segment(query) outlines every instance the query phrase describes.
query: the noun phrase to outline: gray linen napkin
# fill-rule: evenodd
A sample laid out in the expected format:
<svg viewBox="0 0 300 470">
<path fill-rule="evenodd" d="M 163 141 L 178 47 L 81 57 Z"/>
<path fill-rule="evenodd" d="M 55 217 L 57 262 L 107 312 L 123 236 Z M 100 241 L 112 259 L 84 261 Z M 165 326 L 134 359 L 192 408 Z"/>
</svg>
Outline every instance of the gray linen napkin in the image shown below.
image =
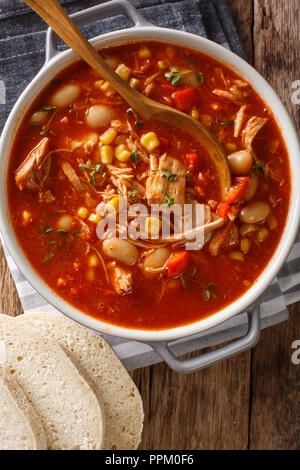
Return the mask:
<svg viewBox="0 0 300 470">
<path fill-rule="evenodd" d="M 32 79 L 44 63 L 46 25 L 20 0 L 0 0 L 0 131 L 9 112 L 21 92 Z M 186 31 L 206 37 L 221 44 L 242 56 L 244 55 L 236 30 L 225 0 L 179 0 L 175 1 L 159 0 L 130 0 L 152 24 Z M 267 327 L 288 319 L 286 305 L 300 300 L 300 235 L 297 240 L 286 263 L 278 276 L 265 292 L 261 300 L 262 328 Z M 214 328 L 200 334 L 173 342 L 171 349 L 178 355 L 221 343 L 245 334 L 247 326 L 246 314 L 242 314 Z M 159 362 L 160 358 L 148 345 L 113 337 L 106 337 L 122 361 L 129 370 Z M 16 285 L 24 311 L 55 311 L 31 286 L 25 279 L 4 246 L 7 261 Z M 82 28 L 85 34 L 89 37 L 126 27 L 132 26 L 130 20 L 122 16 L 97 21 Z M 100 0 L 86 0 L 80 1 L 64 0 L 60 2 L 69 14 L 100 3 Z M 66 48 L 61 42 L 60 48 Z"/>
</svg>

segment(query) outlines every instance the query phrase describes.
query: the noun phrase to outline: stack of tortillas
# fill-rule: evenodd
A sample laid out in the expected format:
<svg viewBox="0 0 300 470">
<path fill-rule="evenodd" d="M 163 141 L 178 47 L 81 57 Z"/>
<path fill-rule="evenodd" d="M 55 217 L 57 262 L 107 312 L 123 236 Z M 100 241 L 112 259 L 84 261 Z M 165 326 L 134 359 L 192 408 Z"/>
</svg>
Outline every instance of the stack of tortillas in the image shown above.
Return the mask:
<svg viewBox="0 0 300 470">
<path fill-rule="evenodd" d="M 111 348 L 101 337 L 72 321 L 54 314 L 27 314 L 14 318 L 0 314 L 0 450 L 11 449 L 48 450 L 102 450 L 127 450 L 136 449 L 140 443 L 144 415 L 140 394 L 127 372 Z"/>
</svg>

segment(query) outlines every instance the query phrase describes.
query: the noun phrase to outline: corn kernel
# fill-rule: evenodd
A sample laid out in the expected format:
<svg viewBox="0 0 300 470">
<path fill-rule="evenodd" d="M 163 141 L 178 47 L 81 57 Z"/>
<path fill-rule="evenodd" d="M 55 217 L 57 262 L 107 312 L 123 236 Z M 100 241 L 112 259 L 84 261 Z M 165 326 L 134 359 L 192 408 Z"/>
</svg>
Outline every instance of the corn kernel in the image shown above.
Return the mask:
<svg viewBox="0 0 300 470">
<path fill-rule="evenodd" d="M 131 71 L 126 65 L 122 63 L 123 64 L 119 64 L 115 71 L 124 81 L 127 81 L 130 75 Z"/>
<path fill-rule="evenodd" d="M 89 219 L 89 221 L 94 223 L 96 224 L 100 222 L 101 218 L 101 216 L 97 214 L 93 213 L 89 216 L 88 221 Z"/>
<path fill-rule="evenodd" d="M 119 196 L 116 196 L 114 197 L 106 203 L 106 207 L 108 211 L 114 210 L 117 214 L 118 213 L 120 209 L 120 200 Z"/>
<path fill-rule="evenodd" d="M 89 269 L 86 274 L 87 279 L 91 282 L 93 282 L 95 279 L 95 273 L 93 269 Z"/>
<path fill-rule="evenodd" d="M 123 143 L 115 148 L 115 155 L 118 161 L 122 162 L 126 162 L 131 157 L 131 153 L 126 147 Z"/>
<path fill-rule="evenodd" d="M 168 65 L 167 64 L 165 61 L 158 61 L 158 68 L 162 70 L 166 68 L 167 68 Z"/>
<path fill-rule="evenodd" d="M 242 252 L 236 251 L 232 251 L 231 253 L 230 251 L 229 257 L 234 260 L 240 261 L 244 261 L 244 254 Z"/>
<path fill-rule="evenodd" d="M 113 160 L 114 154 L 114 150 L 112 146 L 108 145 L 105 145 L 101 147 L 100 151 L 101 161 L 104 165 L 111 164 Z"/>
<path fill-rule="evenodd" d="M 193 108 L 191 111 L 191 117 L 194 119 L 198 119 L 199 117 L 199 112 L 197 108 Z"/>
<path fill-rule="evenodd" d="M 24 210 L 22 214 L 24 223 L 26 224 L 32 221 L 32 216 L 30 211 L 26 210 Z"/>
<path fill-rule="evenodd" d="M 139 57 L 142 58 L 149 58 L 151 55 L 151 51 L 145 46 L 144 46 L 140 48 L 139 53 Z"/>
<path fill-rule="evenodd" d="M 257 239 L 259 242 L 263 242 L 267 237 L 269 233 L 269 232 L 266 228 L 262 228 L 257 234 Z"/>
<path fill-rule="evenodd" d="M 246 237 L 252 235 L 256 230 L 256 229 L 255 225 L 251 224 L 243 224 L 240 228 L 240 234 L 242 237 Z"/>
<path fill-rule="evenodd" d="M 100 260 L 99 262 L 99 257 L 97 255 L 93 254 L 91 255 L 90 256 L 88 260 L 88 265 L 90 268 L 95 267 L 99 264 Z"/>
<path fill-rule="evenodd" d="M 101 89 L 102 84 L 103 86 L 104 80 L 100 79 L 102 80 L 98 80 L 94 82 L 94 86 L 97 88 Z"/>
<path fill-rule="evenodd" d="M 114 128 L 110 128 L 102 134 L 99 139 L 102 144 L 107 145 L 111 144 L 116 137 L 117 136 L 117 132 Z"/>
<path fill-rule="evenodd" d="M 131 152 L 127 150 L 123 150 L 125 151 L 120 152 L 117 157 L 117 160 L 123 163 L 127 162 L 130 158 L 131 156 Z"/>
<path fill-rule="evenodd" d="M 135 88 L 133 89 L 137 89 L 140 85 L 141 81 L 140 83 L 140 80 L 137 79 L 133 77 L 133 79 L 132 77 L 129 83 L 130 87 Z"/>
<path fill-rule="evenodd" d="M 155 132 L 148 132 L 148 133 L 143 135 L 141 138 L 141 142 L 144 147 L 150 152 L 160 145 L 160 143 L 157 136 Z"/>
<path fill-rule="evenodd" d="M 243 238 L 240 243 L 240 248 L 243 253 L 248 253 L 250 249 L 251 245 L 251 240 L 247 238 Z"/>
<path fill-rule="evenodd" d="M 225 149 L 229 152 L 231 153 L 237 150 L 237 147 L 235 143 L 229 143 L 231 142 L 225 144 Z"/>
<path fill-rule="evenodd" d="M 272 230 L 276 229 L 278 225 L 277 219 L 272 215 L 269 215 L 267 218 L 268 226 L 269 224 L 269 229 Z"/>
<path fill-rule="evenodd" d="M 115 90 L 108 81 L 105 81 L 100 87 L 102 91 L 105 95 L 105 96 L 110 97 L 116 94 L 116 92 Z"/>
<path fill-rule="evenodd" d="M 154 235 L 158 235 L 160 231 L 161 227 L 161 222 L 159 218 L 152 216 L 148 217 L 147 216 L 145 223 L 145 229 L 148 234 Z"/>
<path fill-rule="evenodd" d="M 80 207 L 77 212 L 78 217 L 82 218 L 80 219 L 85 219 L 87 217 L 88 213 L 88 209 L 85 207 Z"/>
</svg>

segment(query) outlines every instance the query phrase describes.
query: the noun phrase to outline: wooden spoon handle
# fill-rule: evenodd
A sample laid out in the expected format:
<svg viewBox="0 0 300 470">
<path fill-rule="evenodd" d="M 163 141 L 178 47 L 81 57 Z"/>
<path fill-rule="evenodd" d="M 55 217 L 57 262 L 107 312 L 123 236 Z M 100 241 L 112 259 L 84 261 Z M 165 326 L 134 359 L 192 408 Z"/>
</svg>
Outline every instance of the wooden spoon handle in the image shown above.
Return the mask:
<svg viewBox="0 0 300 470">
<path fill-rule="evenodd" d="M 108 81 L 129 104 L 136 109 L 137 112 L 143 112 L 136 107 L 138 100 L 140 100 L 139 94 L 118 76 L 92 46 L 56 0 L 24 0 L 24 2 L 32 8 L 57 34 L 69 46 L 103 78 Z"/>
</svg>

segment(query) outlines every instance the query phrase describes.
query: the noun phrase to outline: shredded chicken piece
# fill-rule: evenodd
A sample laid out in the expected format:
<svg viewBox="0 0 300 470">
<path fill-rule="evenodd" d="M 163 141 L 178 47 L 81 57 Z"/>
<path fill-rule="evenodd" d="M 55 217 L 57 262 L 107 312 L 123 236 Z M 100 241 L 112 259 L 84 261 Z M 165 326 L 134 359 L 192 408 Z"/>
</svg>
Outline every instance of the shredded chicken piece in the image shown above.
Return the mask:
<svg viewBox="0 0 300 470">
<path fill-rule="evenodd" d="M 87 224 L 81 219 L 78 217 L 74 216 L 74 218 L 80 225 L 80 238 L 82 238 L 84 240 L 90 240 L 91 238 L 91 231 Z"/>
<path fill-rule="evenodd" d="M 108 285 L 109 283 L 109 278 L 107 268 L 103 258 L 99 251 L 92 245 L 90 243 L 86 242 L 89 250 L 91 249 L 95 251 L 95 252 L 99 258 L 103 268 Z"/>
<path fill-rule="evenodd" d="M 243 143 L 246 148 L 250 150 L 252 150 L 252 145 L 253 141 L 257 134 L 267 122 L 268 120 L 267 118 L 263 118 L 255 116 L 252 116 L 254 117 L 250 118 L 245 127 L 242 133 L 243 135 Z"/>
<path fill-rule="evenodd" d="M 228 241 L 227 242 L 224 246 L 232 246 L 236 245 L 239 241 L 239 231 L 237 225 L 234 224 L 231 229 Z"/>
<path fill-rule="evenodd" d="M 229 221 L 225 224 L 225 225 L 218 230 L 217 230 L 209 244 L 209 251 L 211 255 L 215 256 L 219 253 L 221 249 L 228 241 L 231 233 L 233 222 Z"/>
<path fill-rule="evenodd" d="M 238 88 L 245 88 L 249 86 L 247 82 L 241 81 L 243 80 L 234 79 L 233 82 Z"/>
<path fill-rule="evenodd" d="M 165 154 L 159 158 L 159 170 L 152 167 L 158 163 L 154 158 L 150 159 L 150 170 L 156 170 L 150 172 L 146 182 L 146 192 L 145 194 L 149 205 L 157 203 L 158 204 L 165 203 L 167 198 L 173 204 L 179 204 L 183 206 L 185 199 L 185 168 L 182 162 Z"/>
<path fill-rule="evenodd" d="M 49 140 L 46 136 L 40 142 L 28 155 L 21 165 L 16 171 L 15 176 L 15 180 L 18 187 L 21 191 L 26 188 L 35 191 L 41 191 L 49 175 L 51 164 L 51 157 L 47 154 L 49 147 Z"/>
<path fill-rule="evenodd" d="M 127 271 L 122 267 L 118 266 L 116 262 L 113 262 L 109 264 L 109 278 L 117 294 L 121 295 L 122 294 L 130 292 L 132 289 L 132 273 Z"/>
<path fill-rule="evenodd" d="M 113 184 L 119 191 L 123 196 L 127 197 L 128 192 L 128 188 L 130 185 L 133 178 L 133 173 L 132 175 L 133 168 L 129 167 L 119 167 L 109 164 L 107 167 L 110 177 L 111 181 Z"/>
<path fill-rule="evenodd" d="M 231 87 L 229 91 L 217 89 L 213 90 L 213 94 L 220 96 L 229 100 L 237 104 L 241 104 L 243 102 L 244 98 L 244 92 L 239 89 L 236 85 L 235 85 Z"/>
<path fill-rule="evenodd" d="M 92 132 L 83 137 L 79 140 L 77 141 L 73 140 L 70 142 L 71 148 L 72 151 L 79 150 L 83 152 L 86 156 L 90 155 L 95 149 L 96 146 L 98 142 L 99 136 L 96 132 Z"/>
<path fill-rule="evenodd" d="M 123 122 L 119 120 L 112 120 L 110 124 L 114 129 L 121 133 L 127 133 L 128 131 L 128 126 L 127 122 Z"/>
<path fill-rule="evenodd" d="M 54 196 L 50 190 L 48 190 L 44 192 L 40 192 L 38 195 L 39 202 L 48 203 L 54 202 L 55 201 L 55 197 Z"/>
<path fill-rule="evenodd" d="M 245 117 L 245 111 L 247 107 L 247 105 L 243 105 L 238 112 L 235 119 L 234 130 L 234 137 L 237 138 L 238 138 L 241 132 Z"/>
<path fill-rule="evenodd" d="M 216 75 L 217 73 L 220 77 L 222 81 L 226 88 L 228 88 L 228 83 L 224 75 L 222 68 L 217 68 L 215 69 Z"/>
<path fill-rule="evenodd" d="M 130 182 L 130 186 L 129 187 L 131 191 L 135 193 L 135 196 L 139 198 L 144 197 L 145 193 L 145 187 L 136 181 L 135 180 L 131 180 Z"/>
<path fill-rule="evenodd" d="M 69 180 L 70 182 L 77 192 L 83 192 L 84 188 L 79 178 L 74 169 L 70 163 L 66 161 L 61 162 L 61 167 L 64 173 Z"/>
<path fill-rule="evenodd" d="M 144 163 L 149 164 L 149 158 L 147 154 L 141 144 L 140 141 L 139 137 L 131 124 L 129 120 L 128 119 L 127 123 L 130 134 L 131 139 L 128 139 L 128 145 L 131 151 L 138 150 L 138 152 L 139 156 Z"/>
<path fill-rule="evenodd" d="M 153 82 L 157 77 L 161 75 L 161 71 L 157 72 L 150 76 L 145 80 L 144 85 L 147 86 Z"/>
</svg>

